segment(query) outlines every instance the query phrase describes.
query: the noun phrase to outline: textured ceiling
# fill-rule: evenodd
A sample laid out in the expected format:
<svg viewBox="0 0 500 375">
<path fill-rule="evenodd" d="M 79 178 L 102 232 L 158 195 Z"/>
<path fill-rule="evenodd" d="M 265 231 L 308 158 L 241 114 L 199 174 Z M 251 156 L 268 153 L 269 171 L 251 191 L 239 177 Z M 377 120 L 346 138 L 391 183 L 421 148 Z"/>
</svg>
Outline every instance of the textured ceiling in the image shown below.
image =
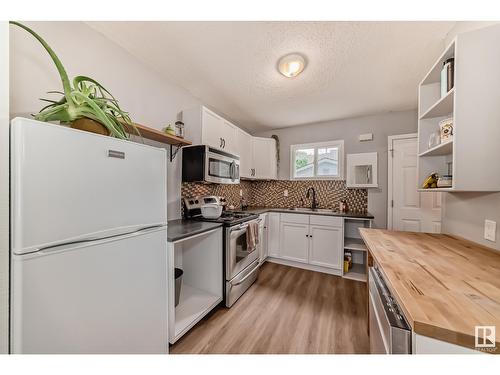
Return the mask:
<svg viewBox="0 0 500 375">
<path fill-rule="evenodd" d="M 186 89 L 204 103 L 249 130 L 254 131 L 384 112 L 416 108 L 418 83 L 443 49 L 443 40 L 455 22 L 88 22 L 89 25 L 130 52 L 169 80 Z M 308 65 L 302 74 L 292 79 L 284 77 L 277 72 L 277 61 L 281 56 L 292 52 L 299 52 L 307 57 Z"/>
</svg>

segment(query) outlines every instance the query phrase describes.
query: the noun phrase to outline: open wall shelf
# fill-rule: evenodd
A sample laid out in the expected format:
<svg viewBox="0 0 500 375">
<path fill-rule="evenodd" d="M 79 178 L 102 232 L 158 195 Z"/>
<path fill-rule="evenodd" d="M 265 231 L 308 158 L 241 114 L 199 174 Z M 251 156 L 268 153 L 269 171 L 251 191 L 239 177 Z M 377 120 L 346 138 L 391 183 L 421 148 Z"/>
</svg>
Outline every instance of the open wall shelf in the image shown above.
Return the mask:
<svg viewBox="0 0 500 375">
<path fill-rule="evenodd" d="M 500 122 L 500 108 L 498 100 L 500 96 L 500 72 L 497 68 L 500 64 L 500 50 L 495 47 L 500 39 L 500 24 L 458 34 L 437 59 L 420 83 L 418 89 L 419 102 L 418 107 L 418 161 L 417 165 L 418 185 L 418 192 L 487 192 L 500 191 L 500 174 L 493 172 L 490 164 L 500 159 L 500 134 L 497 127 Z M 449 118 L 453 119 L 453 134 L 451 140 L 429 148 L 430 138 L 440 133 L 439 122 Z M 423 182 L 433 173 L 437 173 L 441 176 L 451 174 L 453 179 L 452 187 L 447 188 L 421 189 Z M 441 97 L 441 72 L 445 61 L 454 57 L 453 87 Z"/>
<path fill-rule="evenodd" d="M 368 255 L 367 248 L 359 232 L 359 228 L 371 228 L 372 223 L 372 219 L 352 218 L 346 218 L 344 221 L 344 256 L 347 251 L 352 254 L 352 266 L 348 272 L 343 272 L 343 278 L 366 282 L 368 272 L 367 261 Z"/>
<path fill-rule="evenodd" d="M 451 141 L 444 142 L 429 149 L 423 152 L 418 155 L 419 157 L 426 156 L 440 156 L 449 155 L 453 153 L 453 140 L 449 140 Z"/>
<path fill-rule="evenodd" d="M 454 100 L 455 88 L 453 88 L 443 97 L 438 99 L 436 103 L 429 108 L 424 114 L 420 116 L 420 119 L 427 119 L 439 117 L 448 115 L 453 113 L 453 106 Z"/>
</svg>

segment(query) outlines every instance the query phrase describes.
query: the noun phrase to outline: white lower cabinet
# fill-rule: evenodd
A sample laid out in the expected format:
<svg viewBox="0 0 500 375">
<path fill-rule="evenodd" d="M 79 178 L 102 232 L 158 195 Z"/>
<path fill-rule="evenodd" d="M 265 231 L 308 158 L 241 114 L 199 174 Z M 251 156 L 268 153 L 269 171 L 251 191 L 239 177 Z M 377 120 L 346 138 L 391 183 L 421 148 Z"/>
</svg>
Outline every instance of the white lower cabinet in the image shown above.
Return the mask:
<svg viewBox="0 0 500 375">
<path fill-rule="evenodd" d="M 300 267 L 338 274 L 342 273 L 343 251 L 343 218 L 325 216 L 284 213 L 280 214 L 270 212 L 268 216 L 268 255 L 275 261 L 287 264 L 295 262 Z"/>
<path fill-rule="evenodd" d="M 264 213 L 259 216 L 260 220 L 261 220 L 259 224 L 259 254 L 261 264 L 267 257 L 268 255 L 268 226 L 267 213 Z"/>
<path fill-rule="evenodd" d="M 309 263 L 320 266 L 338 269 L 342 269 L 342 263 L 343 251 L 342 246 L 343 232 L 342 227 L 334 227 L 311 225 L 309 229 L 310 242 L 309 253 Z"/>
<path fill-rule="evenodd" d="M 280 249 L 280 213 L 270 212 L 268 215 L 268 223 L 267 227 L 268 231 L 268 239 L 267 243 L 268 251 L 268 256 L 275 257 L 279 257 Z"/>
<path fill-rule="evenodd" d="M 300 262 L 308 262 L 309 238 L 309 224 L 304 224 L 281 222 L 280 233 L 281 238 L 280 257 L 284 259 Z"/>
<path fill-rule="evenodd" d="M 432 338 L 418 334 L 414 332 L 412 334 L 412 353 L 415 354 L 487 354 L 487 351 L 484 352 L 457 345 Z"/>
</svg>

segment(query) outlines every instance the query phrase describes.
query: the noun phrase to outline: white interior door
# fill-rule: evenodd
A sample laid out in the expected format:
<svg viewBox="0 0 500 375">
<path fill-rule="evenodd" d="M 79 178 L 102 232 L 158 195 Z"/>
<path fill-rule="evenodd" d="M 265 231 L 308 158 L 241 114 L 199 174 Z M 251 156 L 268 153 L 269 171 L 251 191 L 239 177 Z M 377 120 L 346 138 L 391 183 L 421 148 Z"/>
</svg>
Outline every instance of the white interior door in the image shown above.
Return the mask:
<svg viewBox="0 0 500 375">
<path fill-rule="evenodd" d="M 409 136 L 390 137 L 389 140 L 389 163 L 389 211 L 388 228 L 395 230 L 421 232 L 440 233 L 441 229 L 441 211 L 442 193 L 418 192 L 417 187 L 420 183 L 417 179 L 417 139 L 415 135 L 407 135 Z"/>
</svg>

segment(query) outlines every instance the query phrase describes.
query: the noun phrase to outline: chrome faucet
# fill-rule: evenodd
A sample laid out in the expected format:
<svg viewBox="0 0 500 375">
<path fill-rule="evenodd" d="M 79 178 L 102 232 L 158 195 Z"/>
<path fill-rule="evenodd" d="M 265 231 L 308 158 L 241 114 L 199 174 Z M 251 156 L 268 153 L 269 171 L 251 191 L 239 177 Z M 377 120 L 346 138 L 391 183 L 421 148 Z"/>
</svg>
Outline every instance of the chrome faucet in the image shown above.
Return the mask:
<svg viewBox="0 0 500 375">
<path fill-rule="evenodd" d="M 307 190 L 306 194 L 306 198 L 309 199 L 310 197 L 310 192 L 312 192 L 312 196 L 311 209 L 314 210 L 318 207 L 318 202 L 316 198 L 316 192 L 314 188 L 315 187 L 311 187 Z"/>
</svg>

